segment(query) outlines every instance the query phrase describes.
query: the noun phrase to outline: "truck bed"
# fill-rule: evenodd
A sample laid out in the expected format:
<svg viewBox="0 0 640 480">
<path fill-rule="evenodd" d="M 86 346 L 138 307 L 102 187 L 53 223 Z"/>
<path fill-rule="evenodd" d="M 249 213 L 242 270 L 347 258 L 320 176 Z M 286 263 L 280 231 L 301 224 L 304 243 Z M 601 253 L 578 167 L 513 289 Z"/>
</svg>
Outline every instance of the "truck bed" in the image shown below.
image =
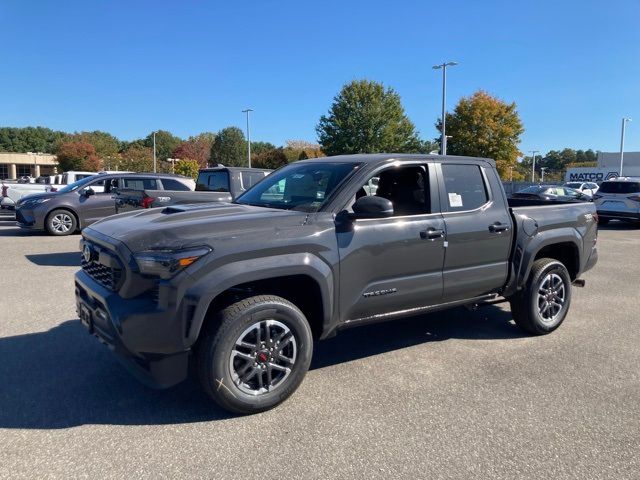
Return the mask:
<svg viewBox="0 0 640 480">
<path fill-rule="evenodd" d="M 121 213 L 136 209 L 150 208 L 189 204 L 217 202 L 228 202 L 232 200 L 231 195 L 227 192 L 195 191 L 146 190 L 120 189 L 115 196 L 116 208 L 117 213 Z"/>
</svg>

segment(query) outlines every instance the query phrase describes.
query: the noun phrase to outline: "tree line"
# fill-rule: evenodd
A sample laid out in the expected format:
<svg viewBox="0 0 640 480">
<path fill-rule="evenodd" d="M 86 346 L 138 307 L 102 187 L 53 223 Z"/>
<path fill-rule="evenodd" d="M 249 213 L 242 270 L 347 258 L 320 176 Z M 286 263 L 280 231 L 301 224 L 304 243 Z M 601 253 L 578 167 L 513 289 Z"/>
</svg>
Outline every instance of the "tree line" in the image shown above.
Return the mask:
<svg viewBox="0 0 640 480">
<path fill-rule="evenodd" d="M 423 139 L 405 112 L 400 96 L 394 89 L 371 80 L 354 80 L 344 85 L 334 98 L 327 114 L 321 116 L 316 127 L 318 143 L 301 140 L 289 140 L 281 147 L 265 141 L 251 141 L 252 167 L 275 169 L 292 161 L 329 155 L 385 152 L 392 153 L 429 153 L 438 151 L 440 139 Z M 448 154 L 491 158 L 495 160 L 502 179 L 524 180 L 531 169 L 531 158 L 522 155 L 518 148 L 524 127 L 514 102 L 506 102 L 484 91 L 477 91 L 470 96 L 461 98 L 451 113 L 447 113 Z M 17 152 L 33 151 L 56 153 L 61 170 L 115 170 L 150 171 L 153 167 L 153 133 L 132 141 L 123 141 L 108 133 L 100 131 L 68 133 L 41 127 L 11 128 L 0 128 L 0 151 Z M 155 131 L 155 139 L 158 169 L 194 176 L 198 169 L 208 165 L 247 166 L 247 142 L 242 130 L 233 125 L 216 132 L 205 132 L 184 139 L 164 130 Z M 591 150 L 575 150 L 567 148 L 559 151 L 552 150 L 537 160 L 537 168 L 544 167 L 547 171 L 561 176 L 569 166 L 588 166 L 595 162 L 595 153 Z M 436 130 L 441 131 L 441 118 L 435 122 Z M 177 165 L 168 159 L 181 159 Z"/>
</svg>

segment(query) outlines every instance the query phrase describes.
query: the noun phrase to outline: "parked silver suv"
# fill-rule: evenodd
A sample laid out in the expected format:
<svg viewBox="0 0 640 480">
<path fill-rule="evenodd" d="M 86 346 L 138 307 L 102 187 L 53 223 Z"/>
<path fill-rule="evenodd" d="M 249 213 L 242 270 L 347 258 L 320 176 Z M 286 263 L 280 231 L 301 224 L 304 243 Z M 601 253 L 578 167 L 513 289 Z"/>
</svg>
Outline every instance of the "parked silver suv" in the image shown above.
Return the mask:
<svg viewBox="0 0 640 480">
<path fill-rule="evenodd" d="M 605 224 L 614 219 L 625 221 L 640 221 L 640 177 L 619 177 L 614 179 L 602 182 L 598 191 L 593 197 L 599 219 L 599 223 Z"/>
</svg>

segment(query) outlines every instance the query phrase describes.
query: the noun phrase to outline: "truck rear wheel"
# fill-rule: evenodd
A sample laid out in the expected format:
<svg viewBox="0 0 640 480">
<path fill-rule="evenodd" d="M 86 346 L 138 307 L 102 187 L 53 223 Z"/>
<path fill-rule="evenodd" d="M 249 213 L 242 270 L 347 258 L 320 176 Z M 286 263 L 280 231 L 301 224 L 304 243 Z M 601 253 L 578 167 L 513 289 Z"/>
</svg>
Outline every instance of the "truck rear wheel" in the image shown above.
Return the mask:
<svg viewBox="0 0 640 480">
<path fill-rule="evenodd" d="M 537 335 L 547 334 L 558 328 L 565 318 L 569 310 L 571 298 L 571 279 L 566 267 L 560 262 L 554 259 L 543 258 L 535 261 L 533 265 L 525 288 L 510 301 L 513 318 L 517 325 L 530 333 Z"/>
<path fill-rule="evenodd" d="M 221 311 L 209 322 L 196 350 L 198 376 L 203 389 L 218 405 L 232 412 L 246 414 L 256 413 L 273 408 L 289 397 L 300 385 L 309 367 L 313 349 L 311 329 L 305 316 L 294 304 L 280 297 L 268 295 L 261 295 L 248 298 L 233 304 Z"/>
</svg>

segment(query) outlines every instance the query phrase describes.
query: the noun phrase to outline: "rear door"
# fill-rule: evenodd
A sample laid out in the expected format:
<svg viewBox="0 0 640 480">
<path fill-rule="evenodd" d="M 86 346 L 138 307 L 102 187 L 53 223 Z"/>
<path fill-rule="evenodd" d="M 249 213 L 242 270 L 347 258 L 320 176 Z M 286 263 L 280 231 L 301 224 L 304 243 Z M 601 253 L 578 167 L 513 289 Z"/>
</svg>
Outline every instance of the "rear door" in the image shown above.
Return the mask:
<svg viewBox="0 0 640 480">
<path fill-rule="evenodd" d="M 470 298 L 494 291 L 503 286 L 507 278 L 512 232 L 512 223 L 510 214 L 505 202 L 501 184 L 494 169 L 488 165 L 475 163 L 443 163 L 437 165 L 440 191 L 440 203 L 445 224 L 447 245 L 445 251 L 443 275 L 443 301 L 446 302 Z"/>
</svg>

